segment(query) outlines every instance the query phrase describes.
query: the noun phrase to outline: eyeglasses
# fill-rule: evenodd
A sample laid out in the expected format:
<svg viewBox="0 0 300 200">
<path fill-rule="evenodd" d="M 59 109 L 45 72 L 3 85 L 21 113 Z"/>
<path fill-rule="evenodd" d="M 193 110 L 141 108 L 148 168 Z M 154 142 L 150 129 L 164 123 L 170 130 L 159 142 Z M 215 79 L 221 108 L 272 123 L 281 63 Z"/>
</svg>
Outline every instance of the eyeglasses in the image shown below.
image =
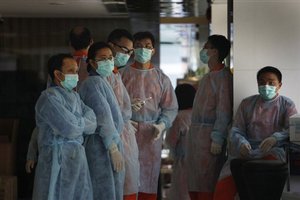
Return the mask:
<svg viewBox="0 0 300 200">
<path fill-rule="evenodd" d="M 113 44 L 121 49 L 125 54 L 129 54 L 129 55 L 133 53 L 133 49 L 130 49 L 130 50 L 126 47 L 122 46 L 112 42 L 112 44 Z"/>
<path fill-rule="evenodd" d="M 103 58 L 95 59 L 95 62 L 101 61 L 105 61 L 110 60 L 111 62 L 114 58 L 115 57 L 111 57 L 107 58 Z"/>
</svg>

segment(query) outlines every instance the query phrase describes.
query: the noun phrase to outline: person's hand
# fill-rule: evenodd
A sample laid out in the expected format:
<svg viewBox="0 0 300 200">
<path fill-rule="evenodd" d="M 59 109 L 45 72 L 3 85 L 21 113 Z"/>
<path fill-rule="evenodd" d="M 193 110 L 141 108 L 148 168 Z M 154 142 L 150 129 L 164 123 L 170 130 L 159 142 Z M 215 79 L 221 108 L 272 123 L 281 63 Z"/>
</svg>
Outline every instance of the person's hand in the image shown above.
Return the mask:
<svg viewBox="0 0 300 200">
<path fill-rule="evenodd" d="M 210 150 L 213 155 L 215 155 L 220 154 L 222 150 L 222 146 L 221 145 L 214 142 L 212 142 L 211 145 L 211 150 Z"/>
<path fill-rule="evenodd" d="M 112 143 L 109 149 L 110 155 L 114 169 L 116 172 L 120 172 L 123 168 L 123 159 L 122 155 L 118 149 L 117 145 L 114 143 Z"/>
<path fill-rule="evenodd" d="M 27 173 L 31 173 L 31 170 L 34 168 L 35 162 L 34 160 L 27 160 L 25 166 L 25 168 Z"/>
<path fill-rule="evenodd" d="M 134 134 L 137 132 L 138 126 L 138 122 L 131 120 L 130 119 L 129 132 L 129 133 Z"/>
<path fill-rule="evenodd" d="M 154 130 L 155 128 L 154 135 L 154 141 L 158 140 L 161 136 L 165 129 L 165 124 L 162 122 L 158 124 L 153 124 Z"/>
<path fill-rule="evenodd" d="M 251 145 L 248 143 L 244 143 L 246 144 L 242 144 L 240 148 L 240 153 L 242 157 L 246 157 L 249 156 L 251 149 Z"/>
<path fill-rule="evenodd" d="M 263 140 L 259 146 L 259 147 L 263 153 L 265 153 L 269 151 L 270 151 L 270 150 L 277 142 L 276 138 L 271 136 L 272 137 L 269 137 Z"/>
<path fill-rule="evenodd" d="M 145 102 L 138 98 L 134 98 L 132 101 L 132 105 L 130 106 L 132 106 L 132 110 L 136 112 L 140 110 L 143 106 Z"/>
</svg>

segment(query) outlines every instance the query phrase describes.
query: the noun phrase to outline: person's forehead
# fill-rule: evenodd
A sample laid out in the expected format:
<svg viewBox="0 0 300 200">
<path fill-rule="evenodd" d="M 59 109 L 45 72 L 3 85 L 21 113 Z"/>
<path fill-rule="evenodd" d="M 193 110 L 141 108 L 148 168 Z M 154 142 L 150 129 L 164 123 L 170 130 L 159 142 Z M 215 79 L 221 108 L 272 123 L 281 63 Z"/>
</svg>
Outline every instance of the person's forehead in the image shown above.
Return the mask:
<svg viewBox="0 0 300 200">
<path fill-rule="evenodd" d="M 65 69 L 70 69 L 78 67 L 77 65 L 77 61 L 76 63 L 75 59 L 71 58 L 65 58 L 63 61 L 63 63 L 62 68 Z"/>
<path fill-rule="evenodd" d="M 96 57 L 99 56 L 105 56 L 113 54 L 112 53 L 111 49 L 109 48 L 103 48 L 96 51 Z"/>
<path fill-rule="evenodd" d="M 145 39 L 137 40 L 135 42 L 136 44 L 140 43 L 145 44 L 151 44 L 152 46 L 152 42 L 150 38 L 143 38 Z"/>
<path fill-rule="evenodd" d="M 276 74 L 271 72 L 264 72 L 266 73 L 262 73 L 259 77 L 259 79 L 270 80 L 278 80 L 278 78 Z"/>
<path fill-rule="evenodd" d="M 77 62 L 74 60 L 76 59 L 72 58 L 67 57 L 69 58 L 64 58 L 63 61 L 63 65 L 71 65 Z"/>
<path fill-rule="evenodd" d="M 118 42 L 117 40 L 117 44 L 121 46 L 127 47 L 128 48 L 132 48 L 133 46 L 133 42 L 127 38 L 126 37 L 122 37 Z"/>
</svg>

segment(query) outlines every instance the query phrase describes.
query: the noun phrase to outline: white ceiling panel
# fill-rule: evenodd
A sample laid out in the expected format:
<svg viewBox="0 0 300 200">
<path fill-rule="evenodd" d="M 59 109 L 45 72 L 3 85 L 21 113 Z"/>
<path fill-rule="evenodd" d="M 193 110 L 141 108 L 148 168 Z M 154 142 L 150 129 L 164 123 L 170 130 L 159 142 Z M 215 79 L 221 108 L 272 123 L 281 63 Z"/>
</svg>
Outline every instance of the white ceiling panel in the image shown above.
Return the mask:
<svg viewBox="0 0 300 200">
<path fill-rule="evenodd" d="M 0 15 L 3 17 L 47 17 L 51 18 L 56 17 L 61 18 L 59 17 L 86 18 L 91 18 L 114 17 L 127 17 L 128 13 L 123 11 L 118 13 L 117 9 L 112 12 L 107 10 L 107 6 L 106 5 L 110 4 L 110 8 L 114 3 L 117 7 L 125 1 L 115 1 L 107 2 L 103 3 L 102 0 L 0 0 Z"/>
</svg>

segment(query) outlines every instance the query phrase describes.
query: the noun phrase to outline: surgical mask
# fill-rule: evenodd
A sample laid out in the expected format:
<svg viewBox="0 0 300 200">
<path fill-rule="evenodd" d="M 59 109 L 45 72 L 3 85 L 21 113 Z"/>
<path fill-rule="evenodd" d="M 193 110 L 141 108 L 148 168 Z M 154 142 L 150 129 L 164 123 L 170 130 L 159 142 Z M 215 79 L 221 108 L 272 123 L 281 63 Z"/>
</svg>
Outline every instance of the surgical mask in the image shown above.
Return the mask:
<svg viewBox="0 0 300 200">
<path fill-rule="evenodd" d="M 124 66 L 126 65 L 130 57 L 130 55 L 118 52 L 117 51 L 115 58 L 114 57 L 114 62 L 115 66 L 119 67 Z"/>
<path fill-rule="evenodd" d="M 207 64 L 209 59 L 209 56 L 207 54 L 207 49 L 202 49 L 199 54 L 200 56 L 200 60 L 205 64 Z"/>
<path fill-rule="evenodd" d="M 97 70 L 96 68 L 97 73 L 103 77 L 106 77 L 111 75 L 114 68 L 114 62 L 115 61 L 111 60 L 106 59 L 108 60 L 98 61 L 97 64 Z"/>
<path fill-rule="evenodd" d="M 258 91 L 259 89 L 259 93 L 264 100 L 269 100 L 273 99 L 276 95 L 276 86 L 262 85 L 260 87 L 259 85 Z"/>
<path fill-rule="evenodd" d="M 77 86 L 78 81 L 79 79 L 78 74 L 64 74 L 65 78 L 63 82 L 62 80 L 60 83 L 63 87 L 69 91 L 70 91 Z"/>
<path fill-rule="evenodd" d="M 138 49 L 134 49 L 134 58 L 137 62 L 145 64 L 143 63 L 145 63 L 149 61 L 150 61 L 152 54 L 152 49 L 142 48 L 136 48 Z"/>
</svg>

